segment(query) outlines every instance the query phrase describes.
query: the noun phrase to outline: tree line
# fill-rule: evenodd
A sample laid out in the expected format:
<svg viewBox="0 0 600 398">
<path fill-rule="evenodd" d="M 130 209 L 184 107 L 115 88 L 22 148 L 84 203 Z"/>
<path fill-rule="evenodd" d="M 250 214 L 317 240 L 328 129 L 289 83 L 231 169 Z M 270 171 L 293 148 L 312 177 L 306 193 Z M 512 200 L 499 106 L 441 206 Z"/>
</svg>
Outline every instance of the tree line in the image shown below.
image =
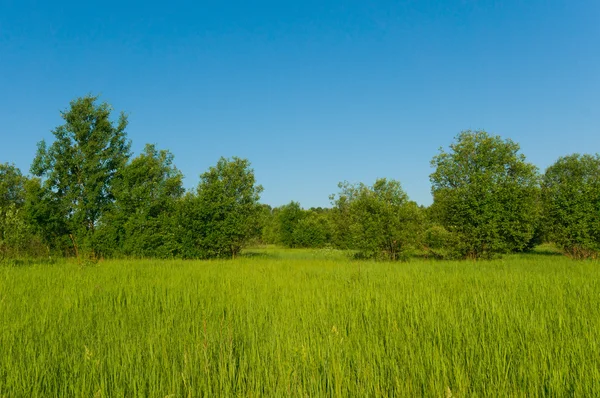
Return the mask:
<svg viewBox="0 0 600 398">
<path fill-rule="evenodd" d="M 124 112 L 113 120 L 111 106 L 93 95 L 72 100 L 69 108 L 60 114 L 65 123 L 53 130 L 54 140 L 50 145 L 40 142 L 28 177 L 10 163 L 0 164 L 0 260 L 18 257 L 70 256 L 88 260 L 119 257 L 184 258 L 213 258 L 236 257 L 247 244 L 277 244 L 289 247 L 332 247 L 350 250 L 358 257 L 397 260 L 416 254 L 442 259 L 489 258 L 505 253 L 528 251 L 542 242 L 552 242 L 572 258 L 596 258 L 600 252 L 600 155 L 576 154 L 561 157 L 543 174 L 521 154 L 518 143 L 481 131 L 463 131 L 446 150 L 442 149 L 431 161 L 432 206 L 423 207 L 410 200 L 398 181 L 381 178 L 371 185 L 340 183 L 338 193 L 330 196 L 332 207 L 303 209 L 297 201 L 275 208 L 260 203 L 261 186 L 257 184 L 248 160 L 239 158 L 221 159 L 200 176 L 200 181 L 195 190 L 186 191 L 183 186 L 183 175 L 176 167 L 171 153 L 148 143 L 139 156 L 133 158 L 126 132 L 128 121 Z"/>
</svg>

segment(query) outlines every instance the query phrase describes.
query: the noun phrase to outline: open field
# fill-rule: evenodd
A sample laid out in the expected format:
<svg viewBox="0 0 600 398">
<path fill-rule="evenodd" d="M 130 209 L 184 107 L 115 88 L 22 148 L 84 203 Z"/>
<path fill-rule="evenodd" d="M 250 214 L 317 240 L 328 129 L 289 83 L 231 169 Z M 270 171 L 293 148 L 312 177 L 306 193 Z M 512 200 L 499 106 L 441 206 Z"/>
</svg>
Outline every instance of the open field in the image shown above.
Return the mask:
<svg viewBox="0 0 600 398">
<path fill-rule="evenodd" d="M 0 397 L 39 396 L 133 397 L 242 396 L 600 396 L 600 262 L 575 262 L 547 251 L 486 262 L 437 262 L 417 259 L 404 264 L 349 261 L 337 251 L 302 251 L 269 249 L 250 251 L 246 256 L 232 261 L 108 261 L 84 268 L 72 263 L 0 267 Z"/>
</svg>

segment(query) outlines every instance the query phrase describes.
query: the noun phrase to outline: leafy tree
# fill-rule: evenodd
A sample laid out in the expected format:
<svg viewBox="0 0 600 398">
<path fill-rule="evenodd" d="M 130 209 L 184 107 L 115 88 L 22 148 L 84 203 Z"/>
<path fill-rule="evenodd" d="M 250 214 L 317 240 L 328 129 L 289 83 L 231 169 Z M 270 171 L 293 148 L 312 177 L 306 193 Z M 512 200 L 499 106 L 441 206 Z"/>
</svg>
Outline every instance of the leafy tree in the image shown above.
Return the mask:
<svg viewBox="0 0 600 398">
<path fill-rule="evenodd" d="M 34 234 L 39 237 L 45 246 L 47 252 L 55 253 L 57 255 L 63 255 L 73 249 L 72 242 L 69 236 L 69 231 L 67 227 L 67 223 L 60 209 L 60 203 L 57 197 L 52 191 L 45 189 L 39 178 L 31 178 L 26 181 L 26 198 L 24 208 L 24 215 L 29 226 L 31 227 Z"/>
<path fill-rule="evenodd" d="M 409 200 L 398 181 L 378 178 L 373 186 L 367 186 L 363 184 L 352 185 L 347 183 L 340 184 L 341 191 L 338 195 L 336 202 L 337 207 L 341 211 L 347 212 L 349 233 L 352 248 L 359 250 L 361 256 L 372 258 L 382 258 L 393 260 L 405 258 L 418 242 L 423 216 L 417 205 Z"/>
<path fill-rule="evenodd" d="M 539 215 L 537 206 L 539 187 L 539 178 L 537 168 L 526 161 L 524 155 L 519 154 L 519 145 L 510 140 L 503 140 L 498 136 L 491 136 L 484 131 L 464 131 L 457 136 L 455 142 L 450 145 L 450 152 L 440 150 L 440 154 L 434 157 L 431 163 L 435 170 L 430 176 L 434 199 L 433 212 L 438 218 L 440 224 L 449 232 L 455 235 L 450 241 L 457 245 L 452 249 L 463 257 L 488 257 L 496 253 L 525 250 L 534 236 Z"/>
<path fill-rule="evenodd" d="M 294 231 L 296 230 L 298 223 L 305 217 L 305 213 L 298 202 L 292 201 L 288 204 L 280 207 L 277 216 L 279 224 L 279 243 L 280 243 L 287 247 L 295 247 L 296 243 L 294 237 Z"/>
<path fill-rule="evenodd" d="M 26 227 L 21 210 L 23 207 L 25 199 L 25 179 L 18 168 L 11 164 L 5 163 L 0 165 L 0 260 L 6 257 L 11 257 L 17 254 L 20 248 L 23 244 Z"/>
<path fill-rule="evenodd" d="M 574 154 L 560 158 L 551 166 L 545 172 L 542 183 L 542 196 L 546 231 L 549 238 L 563 249 L 566 254 L 575 258 L 597 257 L 600 252 L 600 155 L 584 155 Z"/>
<path fill-rule="evenodd" d="M 178 249 L 176 234 L 175 213 L 176 203 L 184 193 L 182 173 L 173 164 L 173 155 L 167 150 L 157 150 L 154 145 L 147 144 L 143 152 L 137 157 L 131 160 L 122 170 L 119 176 L 113 183 L 114 204 L 101 220 L 101 231 L 98 240 L 102 240 L 102 248 L 106 254 L 121 253 L 127 255 L 141 257 L 156 257 L 163 258 L 176 256 Z"/>
<path fill-rule="evenodd" d="M 126 137 L 127 118 L 122 112 L 116 122 L 111 120 L 111 107 L 106 103 L 98 103 L 98 97 L 86 96 L 72 101 L 69 109 L 61 113 L 65 123 L 53 131 L 55 140 L 49 148 L 43 140 L 38 145 L 38 150 L 31 169 L 34 175 L 41 178 L 47 199 L 46 203 L 52 203 L 57 216 L 65 220 L 65 228 L 72 241 L 76 254 L 80 249 L 93 252 L 93 238 L 98 222 L 114 201 L 113 190 L 113 180 L 128 160 L 130 144 Z"/>
<path fill-rule="evenodd" d="M 23 206 L 25 199 L 25 183 L 26 179 L 18 168 L 11 164 L 5 163 L 0 165 L 0 217 L 4 214 L 3 210 L 7 209 L 10 205 L 14 205 L 19 208 Z"/>
<path fill-rule="evenodd" d="M 341 195 L 337 196 L 332 193 L 329 198 L 333 206 L 331 210 L 330 217 L 333 231 L 332 232 L 332 242 L 335 247 L 345 250 L 351 249 L 353 245 L 350 226 L 352 222 L 350 211 L 350 198 L 346 195 Z M 341 189 L 349 184 L 341 183 L 337 185 Z"/>
<path fill-rule="evenodd" d="M 261 209 L 258 201 L 263 188 L 255 183 L 255 177 L 248 160 L 235 157 L 230 160 L 221 158 L 216 165 L 200 176 L 201 180 L 198 186 L 196 195 L 188 194 L 181 202 L 179 225 L 181 233 L 183 253 L 183 257 L 200 257 L 204 258 L 225 257 L 235 257 L 252 237 L 257 230 L 256 226 L 258 222 Z"/>
<path fill-rule="evenodd" d="M 309 209 L 305 214 L 298 222 L 295 227 L 293 233 L 293 238 L 294 246 L 297 247 L 318 248 L 326 246 L 332 242 L 332 226 L 327 212 L 320 209 Z"/>
<path fill-rule="evenodd" d="M 45 251 L 29 222 L 27 215 L 27 188 L 30 184 L 29 180 L 24 176 L 18 168 L 10 164 L 0 164 L 0 259 L 9 257 L 30 256 L 40 256 Z"/>
<path fill-rule="evenodd" d="M 273 208 L 267 204 L 259 204 L 260 210 L 258 213 L 257 220 L 255 227 L 255 231 L 251 234 L 254 236 L 252 242 L 258 244 L 267 244 L 276 243 L 276 239 L 277 233 L 274 228 L 275 220 Z"/>
</svg>

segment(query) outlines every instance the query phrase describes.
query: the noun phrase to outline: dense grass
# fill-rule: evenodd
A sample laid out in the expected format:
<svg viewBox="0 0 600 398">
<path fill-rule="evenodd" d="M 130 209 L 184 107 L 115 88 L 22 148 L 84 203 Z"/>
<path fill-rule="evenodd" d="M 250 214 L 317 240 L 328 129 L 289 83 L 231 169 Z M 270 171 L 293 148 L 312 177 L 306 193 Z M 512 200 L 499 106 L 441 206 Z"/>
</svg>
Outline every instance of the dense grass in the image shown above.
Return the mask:
<svg viewBox="0 0 600 398">
<path fill-rule="evenodd" d="M 417 259 L 407 263 L 352 262 L 332 251 L 286 251 L 262 250 L 233 261 L 184 262 L 134 261 L 108 261 L 89 268 L 70 263 L 0 268 L 0 396 L 173 397 L 196 396 L 494 396 L 600 396 L 600 263 L 576 262 L 550 253 L 508 257 L 490 262 L 432 262 Z"/>
</svg>

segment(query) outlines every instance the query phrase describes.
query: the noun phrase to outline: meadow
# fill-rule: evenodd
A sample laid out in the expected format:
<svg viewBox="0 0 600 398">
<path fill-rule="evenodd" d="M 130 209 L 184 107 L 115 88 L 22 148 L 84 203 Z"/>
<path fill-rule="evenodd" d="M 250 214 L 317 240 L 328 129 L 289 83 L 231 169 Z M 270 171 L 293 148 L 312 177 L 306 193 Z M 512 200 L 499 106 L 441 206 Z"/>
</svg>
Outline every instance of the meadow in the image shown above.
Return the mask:
<svg viewBox="0 0 600 398">
<path fill-rule="evenodd" d="M 486 396 L 600 396 L 600 262 L 591 261 L 576 262 L 545 249 L 533 254 L 510 255 L 493 261 L 437 261 L 421 259 L 393 263 L 350 260 L 344 253 L 330 250 L 253 249 L 234 260 L 188 261 L 112 260 L 84 266 L 66 261 L 0 267 L 0 397 L 74 396 L 97 397 L 296 396 L 420 396 L 443 397 Z"/>
</svg>

